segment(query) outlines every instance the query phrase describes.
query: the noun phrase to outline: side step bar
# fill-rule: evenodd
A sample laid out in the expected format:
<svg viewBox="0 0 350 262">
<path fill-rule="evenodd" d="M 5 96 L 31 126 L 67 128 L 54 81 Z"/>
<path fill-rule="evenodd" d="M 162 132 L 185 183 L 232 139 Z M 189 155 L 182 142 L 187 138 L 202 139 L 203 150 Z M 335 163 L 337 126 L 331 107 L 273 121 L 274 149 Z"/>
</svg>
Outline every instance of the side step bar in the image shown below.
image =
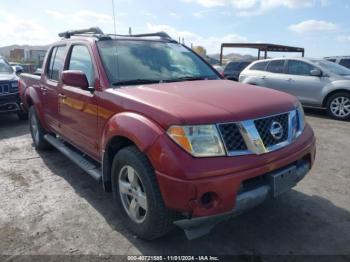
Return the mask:
<svg viewBox="0 0 350 262">
<path fill-rule="evenodd" d="M 102 173 L 101 168 L 97 166 L 93 163 L 75 151 L 66 146 L 65 144 L 58 139 L 52 136 L 53 135 L 46 134 L 44 137 L 50 144 L 62 153 L 76 164 L 92 177 L 99 182 L 100 182 L 102 177 Z"/>
</svg>

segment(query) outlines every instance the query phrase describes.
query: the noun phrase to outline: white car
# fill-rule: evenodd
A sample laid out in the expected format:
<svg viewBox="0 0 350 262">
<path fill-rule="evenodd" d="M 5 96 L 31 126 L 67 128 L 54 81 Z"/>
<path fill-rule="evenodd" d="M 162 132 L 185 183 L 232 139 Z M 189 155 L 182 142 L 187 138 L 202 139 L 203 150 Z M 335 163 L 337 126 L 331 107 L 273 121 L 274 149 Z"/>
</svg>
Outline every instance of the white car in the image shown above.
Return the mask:
<svg viewBox="0 0 350 262">
<path fill-rule="evenodd" d="M 240 74 L 239 81 L 244 83 L 266 87 L 282 91 L 294 95 L 299 98 L 303 105 L 308 106 L 326 108 L 329 115 L 335 119 L 344 120 L 350 120 L 350 70 L 344 67 L 329 61 L 321 59 L 295 58 L 284 58 L 282 59 L 272 59 L 256 61 L 250 65 Z"/>
</svg>

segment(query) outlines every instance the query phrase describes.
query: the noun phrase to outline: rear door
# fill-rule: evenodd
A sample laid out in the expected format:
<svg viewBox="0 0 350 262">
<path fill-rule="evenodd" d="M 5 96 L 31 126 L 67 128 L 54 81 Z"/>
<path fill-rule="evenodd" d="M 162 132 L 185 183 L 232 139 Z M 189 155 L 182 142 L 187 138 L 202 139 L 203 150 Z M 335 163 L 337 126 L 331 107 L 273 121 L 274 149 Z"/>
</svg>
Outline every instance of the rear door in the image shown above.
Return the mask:
<svg viewBox="0 0 350 262">
<path fill-rule="evenodd" d="M 265 73 L 262 77 L 263 82 L 265 87 L 271 88 L 277 90 L 289 93 L 288 86 L 287 77 L 285 73 L 285 60 L 280 59 L 282 60 L 274 60 L 270 61 L 268 65 Z"/>
<path fill-rule="evenodd" d="M 78 70 L 83 72 L 87 77 L 91 90 L 83 90 L 77 87 L 62 85 L 62 88 L 60 96 L 60 116 L 64 138 L 84 152 L 95 158 L 97 157 L 98 142 L 97 127 L 97 100 L 94 89 L 97 69 L 95 69 L 92 57 L 93 57 L 89 47 L 83 44 L 77 44 L 70 47 L 68 58 L 66 65 L 66 70 Z"/>
<path fill-rule="evenodd" d="M 321 91 L 323 87 L 329 79 L 327 77 L 323 77 L 311 76 L 310 72 L 317 68 L 310 64 L 303 61 L 297 60 L 288 60 L 287 65 L 288 82 L 289 86 L 290 93 L 298 97 L 302 103 L 310 105 L 318 105 L 321 100 Z"/>
<path fill-rule="evenodd" d="M 40 100 L 43 106 L 44 116 L 46 122 L 51 129 L 57 133 L 60 133 L 59 109 L 58 100 L 58 95 L 60 91 L 60 75 L 63 69 L 64 63 L 67 47 L 64 45 L 60 46 L 56 46 L 51 49 L 48 62 L 45 69 L 45 73 L 43 77 L 42 82 L 40 85 Z"/>
</svg>

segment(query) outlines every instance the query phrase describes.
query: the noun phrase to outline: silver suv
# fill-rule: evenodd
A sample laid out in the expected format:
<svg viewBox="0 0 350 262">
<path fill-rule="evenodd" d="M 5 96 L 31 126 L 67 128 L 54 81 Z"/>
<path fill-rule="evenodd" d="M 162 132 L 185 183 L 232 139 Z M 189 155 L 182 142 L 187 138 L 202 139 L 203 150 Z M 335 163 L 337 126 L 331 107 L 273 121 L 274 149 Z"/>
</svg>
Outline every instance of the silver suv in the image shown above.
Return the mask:
<svg viewBox="0 0 350 262">
<path fill-rule="evenodd" d="M 298 97 L 304 106 L 308 106 L 326 108 L 329 115 L 335 119 L 346 120 L 350 120 L 350 70 L 335 63 L 320 59 L 294 58 L 288 58 L 284 59 L 272 59 L 256 61 L 243 70 L 239 78 L 239 82 L 266 87 L 289 93 Z"/>
<path fill-rule="evenodd" d="M 350 69 L 350 56 L 337 56 L 333 57 L 329 57 L 323 58 L 331 62 L 333 62 L 343 66 L 349 69 Z"/>
</svg>

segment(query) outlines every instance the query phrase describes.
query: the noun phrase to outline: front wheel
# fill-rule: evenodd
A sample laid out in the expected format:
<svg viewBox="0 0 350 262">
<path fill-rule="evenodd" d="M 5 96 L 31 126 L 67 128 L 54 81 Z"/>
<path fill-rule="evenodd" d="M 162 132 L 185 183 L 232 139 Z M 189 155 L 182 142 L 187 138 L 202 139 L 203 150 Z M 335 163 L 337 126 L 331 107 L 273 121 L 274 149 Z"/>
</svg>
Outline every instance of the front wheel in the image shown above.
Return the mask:
<svg viewBox="0 0 350 262">
<path fill-rule="evenodd" d="M 327 106 L 327 112 L 332 118 L 340 120 L 350 120 L 350 94 L 348 93 L 337 93 L 333 95 L 327 100 L 326 108 Z"/>
<path fill-rule="evenodd" d="M 132 232 L 143 239 L 150 240 L 161 237 L 169 232 L 173 227 L 173 223 L 175 213 L 167 209 L 164 204 L 161 194 L 159 190 L 154 171 L 146 156 L 135 147 L 131 146 L 119 151 L 114 158 L 112 168 L 112 187 L 114 199 L 121 218 L 126 227 Z"/>
</svg>

